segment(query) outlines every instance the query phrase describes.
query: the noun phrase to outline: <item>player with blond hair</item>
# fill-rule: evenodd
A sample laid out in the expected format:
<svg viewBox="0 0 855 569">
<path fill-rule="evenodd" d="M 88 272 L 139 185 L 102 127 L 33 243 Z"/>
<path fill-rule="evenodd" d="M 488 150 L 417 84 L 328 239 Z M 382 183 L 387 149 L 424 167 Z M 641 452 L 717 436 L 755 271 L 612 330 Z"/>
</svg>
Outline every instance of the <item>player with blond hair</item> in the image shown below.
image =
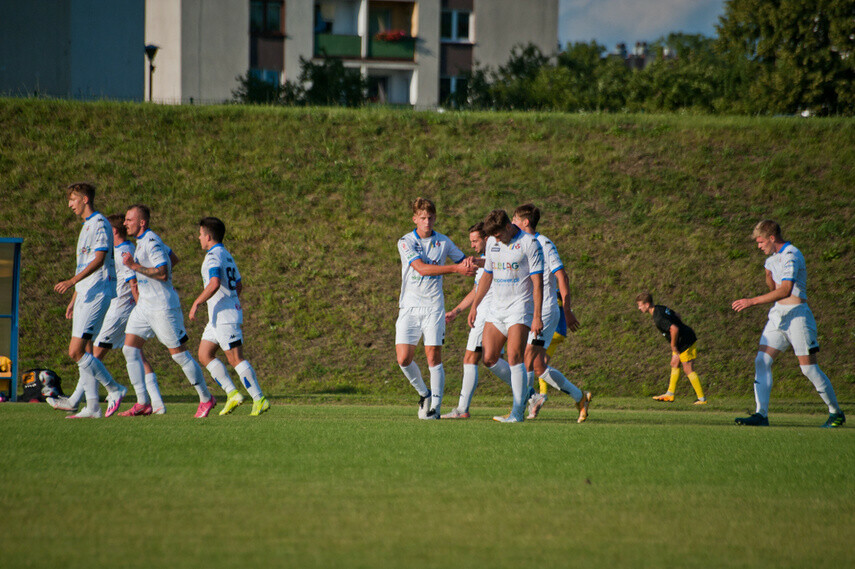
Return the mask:
<svg viewBox="0 0 855 569">
<path fill-rule="evenodd" d="M 768 321 L 761 335 L 759 350 L 755 359 L 755 379 L 754 383 L 756 410 L 751 416 L 735 418 L 736 424 L 751 426 L 767 426 L 770 395 L 773 381 L 771 367 L 774 359 L 791 345 L 799 362 L 801 371 L 813 384 L 829 411 L 829 416 L 823 427 L 836 428 L 845 425 L 845 416 L 838 403 L 835 392 L 830 381 L 817 364 L 818 343 L 816 322 L 807 302 L 807 274 L 804 256 L 792 243 L 784 240 L 779 224 L 771 220 L 763 220 L 755 226 L 752 235 L 759 249 L 768 256 L 765 262 L 765 279 L 769 292 L 758 296 L 736 300 L 732 304 L 733 310 L 740 312 L 752 306 L 773 303 L 768 315 Z"/>
<path fill-rule="evenodd" d="M 396 323 L 396 354 L 397 362 L 405 377 L 419 394 L 418 415 L 420 419 L 439 419 L 445 383 L 445 372 L 440 355 L 445 334 L 445 315 L 443 285 L 443 275 L 455 273 L 474 276 L 477 266 L 448 237 L 435 231 L 436 208 L 432 201 L 419 197 L 412 204 L 412 220 L 416 228 L 399 239 L 397 244 L 402 266 L 402 282 L 399 300 L 399 314 Z M 414 361 L 416 345 L 423 336 L 425 353 L 430 373 L 430 390 L 425 384 L 418 365 Z M 451 259 L 456 264 L 446 264 L 447 259 Z"/>
</svg>

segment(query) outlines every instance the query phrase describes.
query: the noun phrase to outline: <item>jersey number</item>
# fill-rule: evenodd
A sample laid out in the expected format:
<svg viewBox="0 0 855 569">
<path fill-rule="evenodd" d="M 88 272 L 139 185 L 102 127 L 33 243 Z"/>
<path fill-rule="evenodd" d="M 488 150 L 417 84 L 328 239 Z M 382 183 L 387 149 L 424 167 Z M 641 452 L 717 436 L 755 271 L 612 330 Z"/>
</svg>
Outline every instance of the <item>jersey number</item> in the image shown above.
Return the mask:
<svg viewBox="0 0 855 569">
<path fill-rule="evenodd" d="M 233 291 L 236 290 L 236 285 L 237 281 L 236 278 L 235 269 L 229 266 L 226 270 L 226 275 L 227 285 L 228 289 Z"/>
</svg>

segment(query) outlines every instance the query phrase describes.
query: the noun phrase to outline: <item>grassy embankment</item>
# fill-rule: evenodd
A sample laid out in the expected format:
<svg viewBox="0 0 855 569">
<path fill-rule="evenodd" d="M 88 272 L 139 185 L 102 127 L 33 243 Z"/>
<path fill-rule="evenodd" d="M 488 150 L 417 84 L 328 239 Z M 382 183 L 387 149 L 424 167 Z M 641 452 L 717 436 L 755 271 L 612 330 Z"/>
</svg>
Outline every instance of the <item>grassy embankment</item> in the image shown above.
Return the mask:
<svg viewBox="0 0 855 569">
<path fill-rule="evenodd" d="M 235 255 L 245 282 L 246 350 L 268 392 L 278 397 L 393 401 L 412 394 L 394 361 L 394 326 L 401 275 L 395 240 L 412 228 L 408 203 L 418 195 L 434 199 L 439 209 L 438 228 L 466 249 L 466 228 L 491 210 L 533 201 L 544 210 L 540 229 L 557 243 L 570 276 L 576 311 L 585 327 L 560 348 L 553 362 L 576 383 L 601 395 L 642 397 L 661 391 L 667 383 L 668 348 L 648 318 L 635 311 L 633 296 L 648 288 L 658 301 L 676 308 L 700 336 L 700 375 L 711 398 L 749 398 L 752 389 L 753 359 L 766 308 L 757 307 L 739 315 L 730 311 L 731 300 L 764 292 L 763 257 L 748 236 L 757 219 L 775 217 L 808 260 L 810 297 L 823 345 L 820 361 L 845 402 L 855 397 L 855 277 L 855 123 L 851 120 L 750 119 L 679 116 L 416 113 L 369 109 L 360 111 L 234 107 L 190 107 L 0 100 L 0 192 L 0 235 L 24 237 L 22 294 L 21 365 L 53 367 L 71 384 L 77 373 L 65 354 L 70 327 L 63 317 L 66 301 L 51 290 L 54 283 L 71 275 L 78 222 L 66 206 L 62 188 L 72 180 L 89 179 L 99 184 L 98 209 L 106 213 L 121 211 L 130 203 L 145 202 L 153 208 L 153 227 L 182 259 L 174 278 L 186 312 L 201 287 L 196 221 L 203 215 L 217 215 L 228 223 L 227 246 Z M 776 367 L 775 398 L 816 399 L 790 353 Z M 462 319 L 450 326 L 445 351 L 449 395 L 456 394 L 466 331 Z M 160 346 L 149 347 L 166 393 L 175 398 L 191 396 L 191 388 Z M 472 281 L 454 275 L 446 279 L 446 303 L 449 308 L 465 295 Z M 483 372 L 482 393 L 506 396 L 506 389 Z M 106 362 L 123 379 L 124 361 L 116 352 Z M 203 324 L 187 323 L 194 347 Z M 679 388 L 692 399 L 686 380 Z"/>
</svg>

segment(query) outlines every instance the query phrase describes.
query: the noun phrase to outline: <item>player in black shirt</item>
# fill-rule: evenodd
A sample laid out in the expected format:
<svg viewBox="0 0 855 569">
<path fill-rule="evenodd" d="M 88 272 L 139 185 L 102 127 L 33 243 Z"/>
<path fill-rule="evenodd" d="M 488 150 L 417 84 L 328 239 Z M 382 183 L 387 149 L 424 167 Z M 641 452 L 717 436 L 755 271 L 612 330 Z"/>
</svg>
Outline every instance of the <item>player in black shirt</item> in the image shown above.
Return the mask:
<svg viewBox="0 0 855 569">
<path fill-rule="evenodd" d="M 693 361 L 697 356 L 697 351 L 695 347 L 696 335 L 690 327 L 684 324 L 677 313 L 664 305 L 654 305 L 651 293 L 641 293 L 636 298 L 637 307 L 641 311 L 652 315 L 654 323 L 658 329 L 670 344 L 672 353 L 671 364 L 671 373 L 668 391 L 664 394 L 652 397 L 656 401 L 673 402 L 675 398 L 676 385 L 680 375 L 680 362 L 696 393 L 698 398 L 694 403 L 698 405 L 707 404 L 698 375 L 693 369 Z"/>
</svg>

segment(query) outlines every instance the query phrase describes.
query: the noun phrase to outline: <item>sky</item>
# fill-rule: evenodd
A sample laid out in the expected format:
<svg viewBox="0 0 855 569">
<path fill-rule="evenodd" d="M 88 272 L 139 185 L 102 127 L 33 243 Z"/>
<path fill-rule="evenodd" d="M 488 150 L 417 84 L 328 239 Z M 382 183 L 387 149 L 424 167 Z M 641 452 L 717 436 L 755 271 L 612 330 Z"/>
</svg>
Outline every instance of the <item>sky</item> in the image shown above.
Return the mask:
<svg viewBox="0 0 855 569">
<path fill-rule="evenodd" d="M 639 41 L 651 42 L 672 32 L 681 32 L 689 34 L 703 34 L 711 37 L 715 36 L 715 26 L 718 22 L 718 17 L 724 13 L 724 0 L 559 0 L 559 37 L 562 47 L 569 42 L 588 42 L 595 40 L 611 52 L 618 42 L 625 42 L 629 48 Z"/>
</svg>

